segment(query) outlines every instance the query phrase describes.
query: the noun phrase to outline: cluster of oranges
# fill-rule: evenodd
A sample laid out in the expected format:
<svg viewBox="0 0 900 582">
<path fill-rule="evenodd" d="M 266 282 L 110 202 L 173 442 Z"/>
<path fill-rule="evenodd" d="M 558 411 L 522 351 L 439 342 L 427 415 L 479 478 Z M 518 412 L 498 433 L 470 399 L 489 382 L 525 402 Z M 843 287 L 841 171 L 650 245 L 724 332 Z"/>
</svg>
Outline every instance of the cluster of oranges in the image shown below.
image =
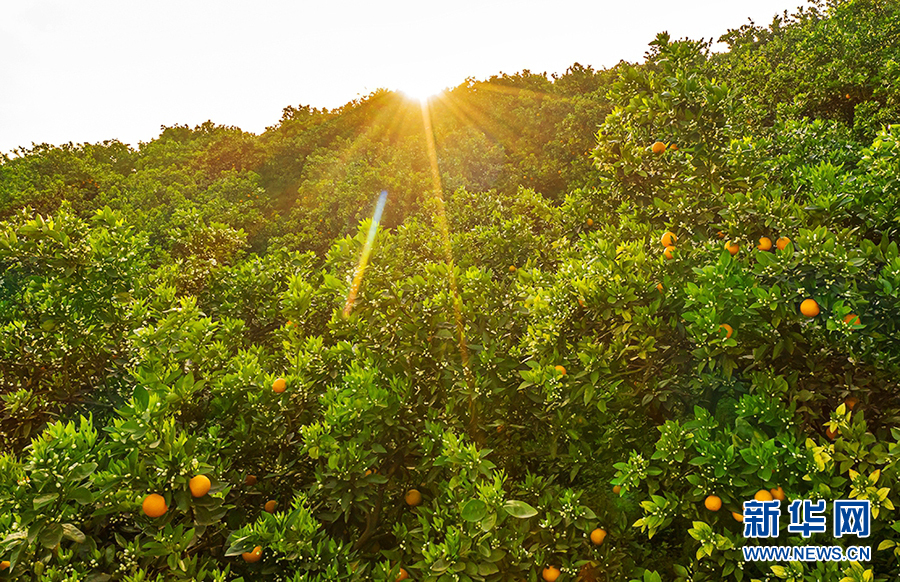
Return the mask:
<svg viewBox="0 0 900 582">
<path fill-rule="evenodd" d="M 166 513 L 168 509 L 164 497 L 156 493 L 151 493 L 145 497 L 142 503 L 142 509 L 145 514 L 152 518 L 156 518 L 160 517 Z M 192 496 L 196 498 L 205 496 L 209 491 L 211 487 L 211 481 L 206 475 L 198 475 L 190 479 L 189 486 Z"/>
<path fill-rule="evenodd" d="M 768 490 L 759 490 L 754 496 L 755 501 L 771 501 L 776 499 L 783 502 L 786 498 L 786 494 L 781 486 Z M 704 501 L 704 505 L 707 510 L 715 512 L 720 510 L 723 504 L 721 498 L 715 495 L 708 495 Z M 731 512 L 733 517 L 737 522 L 743 522 L 744 518 L 743 514 L 735 512 Z"/>
<path fill-rule="evenodd" d="M 553 565 L 549 565 L 542 569 L 542 579 L 547 582 L 555 582 L 561 574 L 561 570 Z M 592 543 L 598 546 L 602 544 L 607 535 L 606 530 L 598 527 L 591 531 L 589 536 Z"/>
<path fill-rule="evenodd" d="M 659 141 L 653 143 L 651 147 L 651 151 L 655 154 L 660 154 L 664 153 L 667 149 L 671 149 L 673 151 L 677 151 L 678 149 L 677 145 L 673 143 L 668 146 L 663 142 Z"/>
<path fill-rule="evenodd" d="M 661 242 L 664 248 L 663 254 L 666 259 L 674 259 L 673 252 L 677 237 L 673 232 L 667 231 L 662 235 Z M 818 316 L 820 312 L 820 307 L 813 297 L 802 300 L 800 307 L 800 313 L 809 318 Z M 757 247 L 760 251 L 770 251 L 773 246 L 772 240 L 765 236 L 760 238 Z M 725 247 L 733 257 L 740 251 L 740 245 L 732 241 L 725 241 Z M 776 239 L 775 246 L 778 250 L 784 250 L 791 241 L 788 237 L 783 236 Z M 860 319 L 855 313 L 846 315 L 843 321 L 850 325 L 860 325 Z M 733 329 L 729 324 L 724 324 L 719 327 L 726 331 L 726 339 L 731 337 Z M 719 231 L 719 238 L 724 238 L 724 233 Z M 662 292 L 661 283 L 656 287 Z"/>
</svg>

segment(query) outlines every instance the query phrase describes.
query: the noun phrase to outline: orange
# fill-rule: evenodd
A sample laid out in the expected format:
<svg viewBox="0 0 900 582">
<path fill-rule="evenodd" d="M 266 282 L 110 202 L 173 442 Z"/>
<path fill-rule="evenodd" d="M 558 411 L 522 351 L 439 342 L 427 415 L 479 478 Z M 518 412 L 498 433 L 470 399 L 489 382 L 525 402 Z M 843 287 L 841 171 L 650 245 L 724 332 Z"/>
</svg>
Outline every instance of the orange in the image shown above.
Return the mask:
<svg viewBox="0 0 900 582">
<path fill-rule="evenodd" d="M 672 143 L 669 147 L 669 149 L 674 150 L 672 151 L 676 151 L 678 150 L 678 146 L 676 144 Z"/>
<path fill-rule="evenodd" d="M 847 324 L 852 325 L 860 325 L 860 318 L 855 314 L 851 313 L 844 317 L 843 321 Z"/>
<path fill-rule="evenodd" d="M 275 500 L 270 500 L 266 502 L 264 507 L 265 511 L 269 512 L 270 513 L 274 513 L 277 503 Z"/>
<path fill-rule="evenodd" d="M 7 569 L 10 567 L 10 561 L 3 560 L 5 561 L 0 562 L 0 571 Z"/>
<path fill-rule="evenodd" d="M 274 392 L 279 393 L 283 393 L 286 389 L 286 379 L 279 377 L 273 383 L 272 387 Z"/>
<path fill-rule="evenodd" d="M 246 486 L 254 486 L 257 482 L 257 477 L 251 474 L 247 475 L 244 482 Z"/>
<path fill-rule="evenodd" d="M 166 513 L 167 507 L 164 499 L 161 495 L 153 493 L 146 496 L 142 503 L 143 512 L 148 516 L 152 518 L 156 518 L 161 516 Z"/>
<path fill-rule="evenodd" d="M 565 367 L 561 365 L 558 365 L 553 368 L 558 372 L 559 372 L 561 376 L 565 376 L 566 375 L 566 371 Z"/>
<path fill-rule="evenodd" d="M 553 566 L 549 566 L 544 568 L 542 572 L 542 578 L 547 582 L 554 582 L 557 580 L 561 573 L 559 569 Z"/>
<path fill-rule="evenodd" d="M 662 142 L 658 141 L 653 144 L 651 149 L 654 154 L 660 154 L 664 152 L 667 148 L 666 144 Z"/>
<path fill-rule="evenodd" d="M 242 553 L 242 557 L 245 561 L 249 563 L 253 563 L 257 562 L 261 559 L 262 555 L 262 546 L 257 546 L 250 552 L 246 552 Z"/>
<path fill-rule="evenodd" d="M 664 247 L 668 247 L 673 246 L 677 240 L 677 236 L 673 233 L 671 231 L 667 231 L 662 235 L 661 242 Z"/>
<path fill-rule="evenodd" d="M 593 226 L 594 222 L 592 218 L 587 218 L 586 223 L 587 226 Z"/>
<path fill-rule="evenodd" d="M 189 480 L 189 487 L 194 498 L 202 497 L 208 493 L 211 487 L 211 482 L 209 478 L 204 475 L 198 475 Z"/>
<path fill-rule="evenodd" d="M 722 506 L 722 502 L 721 498 L 715 495 L 710 495 L 705 499 L 704 504 L 707 509 L 711 511 L 718 511 Z"/>
<path fill-rule="evenodd" d="M 667 259 L 673 259 L 674 257 L 672 250 L 673 247 L 669 246 L 666 246 L 664 250 L 664 257 Z"/>
<path fill-rule="evenodd" d="M 743 522 L 745 517 L 741 514 L 736 512 L 732 512 L 732 515 L 735 520 L 739 522 Z"/>
<path fill-rule="evenodd" d="M 787 237 L 779 237 L 776 242 L 776 246 L 778 250 L 784 250 L 788 244 L 792 241 Z"/>
<path fill-rule="evenodd" d="M 725 247 L 731 255 L 735 255 L 739 252 L 740 246 L 736 243 L 730 242 L 732 241 L 727 241 L 725 245 Z"/>
<path fill-rule="evenodd" d="M 725 237 L 725 233 L 722 231 L 718 231 L 717 233 L 717 237 L 720 239 L 722 239 Z"/>
<path fill-rule="evenodd" d="M 586 306 L 584 299 L 582 298 L 578 298 L 577 302 L 582 308 Z"/>
<path fill-rule="evenodd" d="M 516 266 L 512 265 L 509 268 L 509 272 L 512 273 L 516 272 L 517 269 Z"/>
<path fill-rule="evenodd" d="M 613 487 L 613 493 L 617 495 L 620 494 L 622 488 L 618 485 L 617 485 Z"/>
<path fill-rule="evenodd" d="M 733 329 L 728 323 L 720 325 L 720 329 L 721 328 L 726 330 L 726 339 L 730 338 L 731 337 L 733 333 Z"/>
<path fill-rule="evenodd" d="M 422 501 L 422 496 L 420 492 L 416 489 L 410 489 L 405 495 L 405 502 L 410 506 L 418 506 Z"/>
<path fill-rule="evenodd" d="M 403 568 L 401 567 L 399 571 L 398 578 L 397 576 L 396 580 L 398 582 L 408 579 L 408 575 L 407 571 Z"/>
<path fill-rule="evenodd" d="M 761 502 L 764 501 L 773 501 L 773 495 L 769 491 L 765 490 L 760 490 L 754 495 L 754 499 Z"/>
<path fill-rule="evenodd" d="M 807 317 L 813 317 L 817 316 L 820 312 L 819 306 L 815 300 L 811 298 L 808 298 L 803 301 L 800 306 L 800 310 L 803 315 Z"/>
<path fill-rule="evenodd" d="M 838 432 L 837 430 L 832 431 L 831 429 L 826 429 L 826 436 L 831 440 L 835 440 L 833 439 L 837 436 Z"/>
<path fill-rule="evenodd" d="M 366 476 L 367 476 L 378 473 L 377 468 L 372 469 L 366 470 L 365 475 Z"/>
<path fill-rule="evenodd" d="M 852 410 L 859 401 L 856 397 L 850 396 L 844 400 L 844 403 L 846 407 Z"/>
<path fill-rule="evenodd" d="M 769 251 L 772 247 L 772 240 L 767 237 L 761 237 L 759 240 L 758 249 L 764 251 Z"/>
<path fill-rule="evenodd" d="M 785 501 L 786 497 L 782 487 L 778 487 L 770 490 L 770 492 L 773 498 L 780 501 Z"/>
<path fill-rule="evenodd" d="M 605 530 L 601 528 L 595 528 L 590 534 L 590 539 L 594 545 L 600 545 L 604 540 L 607 534 Z"/>
</svg>

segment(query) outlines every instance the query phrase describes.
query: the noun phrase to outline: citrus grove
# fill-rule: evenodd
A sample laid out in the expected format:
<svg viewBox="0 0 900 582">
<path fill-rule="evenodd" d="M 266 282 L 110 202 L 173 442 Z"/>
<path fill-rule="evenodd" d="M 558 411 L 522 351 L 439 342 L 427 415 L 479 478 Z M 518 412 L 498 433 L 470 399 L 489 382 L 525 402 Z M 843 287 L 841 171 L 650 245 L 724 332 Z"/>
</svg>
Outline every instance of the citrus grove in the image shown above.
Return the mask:
<svg viewBox="0 0 900 582">
<path fill-rule="evenodd" d="M 137 150 L 116 142 L 21 149 L 0 162 L 0 580 L 83 581 L 592 581 L 669 582 L 770 581 L 884 582 L 900 578 L 900 522 L 897 518 L 900 423 L 900 124 L 900 6 L 885 0 L 839 0 L 723 35 L 728 51 L 712 54 L 709 43 L 657 36 L 643 62 L 600 71 L 574 64 L 564 75 L 516 74 L 468 82 L 432 101 L 428 125 L 418 104 L 383 90 L 333 111 L 289 106 L 279 123 L 258 136 L 223 126 L 170 127 Z M 743 537 L 743 501 L 859 499 L 873 504 L 870 538 L 790 535 L 784 515 L 777 545 L 871 545 L 871 562 L 744 563 L 740 546 L 762 543 Z M 389 193 L 371 248 L 366 246 L 379 191 Z M 427 144 L 435 143 L 440 188 L 436 190 Z"/>
</svg>

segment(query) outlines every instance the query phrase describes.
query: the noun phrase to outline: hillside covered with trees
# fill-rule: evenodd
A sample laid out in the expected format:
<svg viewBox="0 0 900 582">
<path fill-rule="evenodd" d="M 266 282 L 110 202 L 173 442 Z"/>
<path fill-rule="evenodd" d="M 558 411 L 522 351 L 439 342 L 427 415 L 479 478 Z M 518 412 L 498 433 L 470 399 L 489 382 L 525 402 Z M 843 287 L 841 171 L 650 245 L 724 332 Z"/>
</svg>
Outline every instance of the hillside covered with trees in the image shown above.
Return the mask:
<svg viewBox="0 0 900 582">
<path fill-rule="evenodd" d="M 599 71 L 576 63 L 560 76 L 523 72 L 463 83 L 423 104 L 384 90 L 334 110 L 291 105 L 276 124 L 258 135 L 214 124 L 163 127 L 158 138 L 133 148 L 120 142 L 22 148 L 0 159 L 0 581 L 382 581 L 885 582 L 900 579 L 900 28 L 900 4 L 895 0 L 832 0 L 761 26 L 749 24 L 723 34 L 728 51 L 711 52 L 711 42 L 656 37 L 644 60 Z M 789 533 L 786 504 L 796 499 L 824 500 L 849 499 L 871 501 L 871 534 L 864 538 Z M 872 546 L 871 561 L 744 562 L 743 545 Z M 743 501 L 782 499 L 781 532 L 767 541 L 744 537 Z"/>
</svg>

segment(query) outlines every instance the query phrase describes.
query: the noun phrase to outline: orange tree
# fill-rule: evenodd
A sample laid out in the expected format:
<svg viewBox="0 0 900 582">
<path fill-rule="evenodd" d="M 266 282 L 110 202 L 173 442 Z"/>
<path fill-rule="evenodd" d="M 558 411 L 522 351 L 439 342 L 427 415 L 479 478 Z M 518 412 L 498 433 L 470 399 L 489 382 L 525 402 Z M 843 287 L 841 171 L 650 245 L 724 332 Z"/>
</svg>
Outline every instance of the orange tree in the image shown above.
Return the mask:
<svg viewBox="0 0 900 582">
<path fill-rule="evenodd" d="M 321 126 L 350 113 L 373 132 L 355 146 L 360 156 L 341 168 L 342 155 L 291 135 L 292 118 L 259 150 L 250 136 L 227 127 L 169 128 L 160 142 L 141 149 L 146 172 L 100 192 L 124 212 L 103 209 L 89 222 L 64 209 L 50 216 L 26 211 L 2 224 L 2 427 L 17 440 L 0 455 L 0 562 L 10 562 L 0 576 L 26 580 L 364 580 L 483 581 L 894 580 L 900 575 L 897 518 L 897 323 L 900 264 L 896 230 L 900 152 L 896 127 L 885 127 L 870 143 L 859 143 L 841 122 L 780 117 L 752 134 L 741 121 L 752 117 L 729 84 L 711 74 L 705 44 L 659 36 L 644 66 L 619 66 L 593 156 L 596 175 L 556 207 L 531 188 L 511 187 L 513 169 L 498 170 L 499 148 L 472 140 L 488 157 L 469 177 L 465 158 L 448 175 L 458 185 L 501 185 L 486 192 L 452 191 L 442 205 L 428 191 L 431 180 L 411 132 L 382 136 L 392 125 L 372 106 L 309 117 L 296 123 L 352 151 L 351 130 Z M 741 503 L 755 496 L 800 499 L 860 498 L 872 501 L 872 562 L 762 564 L 742 561 Z M 371 255 L 360 265 L 370 228 L 359 194 L 402 170 L 392 183 L 403 192 L 398 211 L 377 228 Z M 515 116 L 562 115 L 560 102 L 542 102 L 548 79 L 525 73 L 493 82 L 525 98 Z M 300 200 L 278 199 L 279 208 L 298 207 L 286 221 L 240 223 L 243 212 L 267 206 L 255 201 L 257 183 L 277 184 L 281 197 L 289 179 L 299 180 Z M 559 187 L 553 167 L 517 135 L 507 135 L 511 156 L 548 188 Z M 266 151 L 287 157 L 293 147 L 304 149 L 301 179 L 269 167 L 267 180 L 252 175 Z M 848 545 L 858 540 L 794 537 L 783 518 L 778 544 Z M 199 207 L 206 196 L 232 214 L 221 222 Z M 83 365 L 46 381 L 39 366 Z M 295 225 L 306 230 L 274 238 L 275 225 Z M 455 130 L 434 124 L 450 152 Z M 123 215 L 140 222 L 148 237 L 130 230 Z M 77 389 L 78 398 L 59 402 L 57 391 Z M 129 208 L 126 186 L 141 194 Z M 383 148 L 381 164 L 364 163 Z"/>
</svg>

